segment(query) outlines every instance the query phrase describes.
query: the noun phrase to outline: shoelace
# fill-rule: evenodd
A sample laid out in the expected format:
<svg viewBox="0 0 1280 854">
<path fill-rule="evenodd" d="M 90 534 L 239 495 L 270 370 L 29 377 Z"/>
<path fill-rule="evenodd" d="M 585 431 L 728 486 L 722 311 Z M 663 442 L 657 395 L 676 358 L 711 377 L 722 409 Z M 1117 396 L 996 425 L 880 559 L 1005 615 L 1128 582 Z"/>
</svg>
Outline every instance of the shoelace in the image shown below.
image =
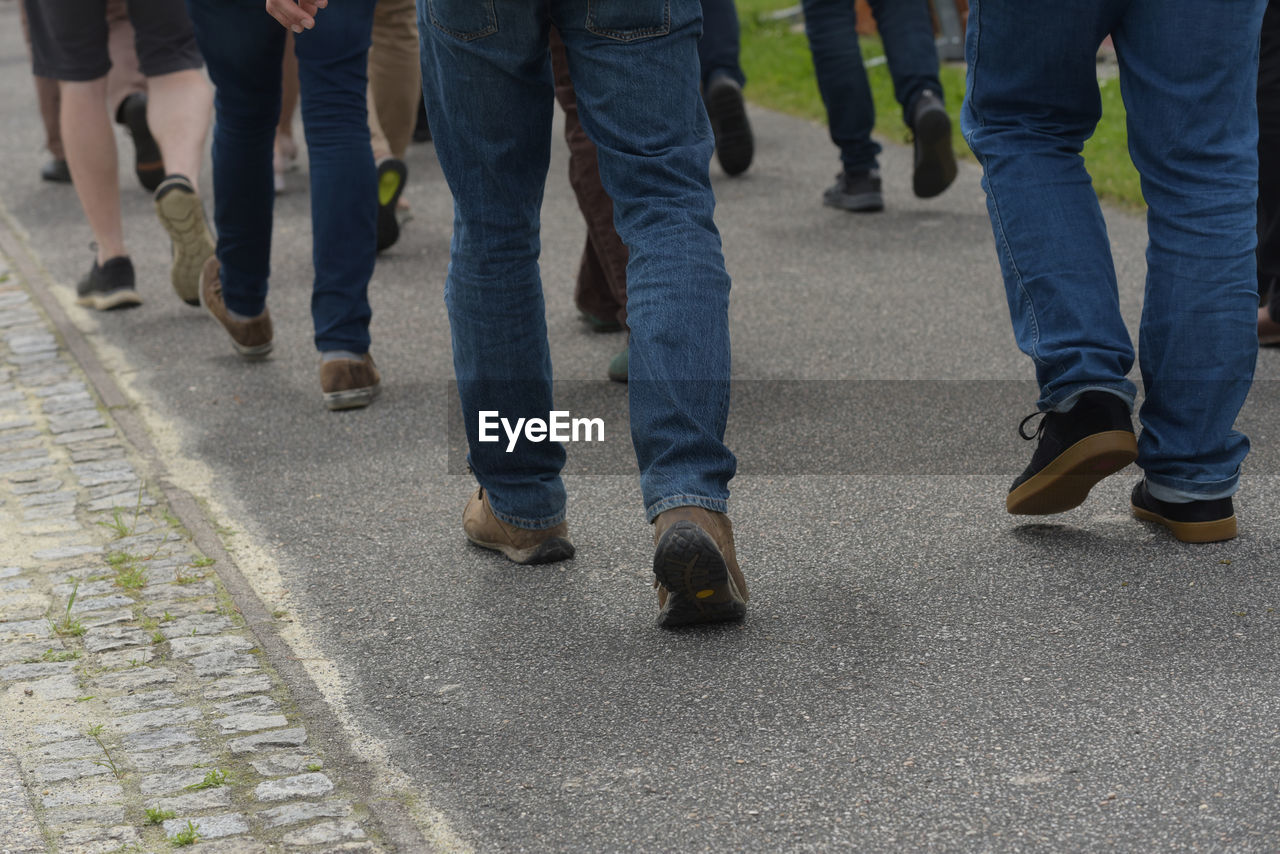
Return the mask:
<svg viewBox="0 0 1280 854">
<path fill-rule="evenodd" d="M 1038 416 L 1046 416 L 1050 413 L 1047 411 L 1036 411 L 1024 418 L 1020 423 L 1018 429 L 1019 435 L 1025 440 L 1038 440 L 1041 436 L 1045 428 L 1046 418 L 1042 417 L 1034 433 L 1028 435 L 1025 428 L 1030 421 Z"/>
</svg>

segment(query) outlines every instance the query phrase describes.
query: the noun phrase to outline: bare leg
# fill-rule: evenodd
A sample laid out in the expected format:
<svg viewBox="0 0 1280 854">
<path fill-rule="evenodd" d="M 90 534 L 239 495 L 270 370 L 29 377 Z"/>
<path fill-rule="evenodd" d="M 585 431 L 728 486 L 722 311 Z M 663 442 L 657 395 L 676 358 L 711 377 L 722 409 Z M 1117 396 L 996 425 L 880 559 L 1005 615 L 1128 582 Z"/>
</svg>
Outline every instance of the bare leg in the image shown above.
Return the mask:
<svg viewBox="0 0 1280 854">
<path fill-rule="evenodd" d="M 198 189 L 198 178 L 212 113 L 213 90 L 201 70 L 185 70 L 148 78 L 147 122 L 159 147 L 168 173 L 182 175 L 188 178 L 194 188 Z"/>
<path fill-rule="evenodd" d="M 294 38 L 291 31 L 286 37 L 282 73 L 281 111 L 277 127 L 277 149 L 287 160 L 293 160 L 297 153 L 297 148 L 293 135 L 294 119 L 299 97 L 298 63 L 294 49 Z"/>
<path fill-rule="evenodd" d="M 76 82 L 64 81 L 60 83 L 61 95 L 60 119 L 65 151 L 76 191 L 98 246 L 97 260 L 100 264 L 111 258 L 128 254 L 124 244 L 120 209 L 116 143 L 106 105 L 106 76 L 92 81 Z"/>
</svg>

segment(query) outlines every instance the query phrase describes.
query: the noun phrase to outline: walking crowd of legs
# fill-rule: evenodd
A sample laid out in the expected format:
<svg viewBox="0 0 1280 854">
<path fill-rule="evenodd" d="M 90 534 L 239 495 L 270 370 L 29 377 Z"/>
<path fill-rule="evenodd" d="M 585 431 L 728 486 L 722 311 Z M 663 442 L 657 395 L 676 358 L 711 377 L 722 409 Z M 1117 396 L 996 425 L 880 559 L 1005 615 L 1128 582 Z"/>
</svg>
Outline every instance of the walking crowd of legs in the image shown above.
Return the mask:
<svg viewBox="0 0 1280 854">
<path fill-rule="evenodd" d="M 741 66 L 737 10 L 731 0 L 670 0 L 664 3 L 490 0 L 265 0 L 127 0 L 98 0 L 91 15 L 71 0 L 23 0 L 50 155 L 43 179 L 72 182 L 96 244 L 92 267 L 77 289 L 80 304 L 103 311 L 141 303 L 121 223 L 113 120 L 126 128 L 135 145 L 137 180 L 150 191 L 173 248 L 171 285 L 182 300 L 213 315 L 244 359 L 264 359 L 275 346 L 269 302 L 273 203 L 297 154 L 290 116 L 299 102 L 307 152 L 314 272 L 311 307 L 323 405 L 332 410 L 364 408 L 377 397 L 383 379 L 371 355 L 369 285 L 379 253 L 399 241 L 409 139 L 429 135 L 453 199 L 453 227 L 444 297 L 475 490 L 463 512 L 468 540 L 522 565 L 572 559 L 562 443 L 521 440 L 512 449 L 481 441 L 478 414 L 495 411 L 511 421 L 545 419 L 556 407 L 539 257 L 541 205 L 552 148 L 554 103 L 564 108 L 570 180 L 587 229 L 573 300 L 589 329 L 626 332 L 626 346 L 608 363 L 609 378 L 625 383 L 645 518 L 652 526 L 659 626 L 672 627 L 741 620 L 749 597 L 728 513 L 736 460 L 724 437 L 731 404 L 729 277 L 714 216 L 711 158 L 731 178 L 746 174 L 757 157 Z M 1280 126 L 1280 15 L 1267 0 L 1084 0 L 1070 5 L 969 0 L 961 132 L 978 163 L 1017 346 L 1030 358 L 1041 394 L 1018 431 L 1036 447 L 1005 498 L 1011 515 L 1053 515 L 1081 505 L 1098 482 L 1136 462 L 1143 472 L 1131 494 L 1132 514 L 1191 544 L 1236 537 L 1235 496 L 1250 441 L 1233 427 L 1250 389 L 1259 344 L 1280 343 L 1280 238 L 1275 137 Z M 843 211 L 870 215 L 885 209 L 872 95 L 858 42 L 856 5 L 848 0 L 804 0 L 805 30 L 841 171 L 821 202 Z M 1115 47 L 1128 122 L 1128 146 L 1147 205 L 1146 289 L 1136 351 L 1124 322 L 1103 214 L 1081 153 L 1101 117 L 1095 55 L 1108 37 Z M 928 0 L 871 0 L 895 95 L 913 139 L 912 191 L 923 200 L 944 194 L 958 174 Z M 197 184 L 212 123 L 212 189 Z M 1136 358 L 1144 397 L 1132 379 Z"/>
</svg>

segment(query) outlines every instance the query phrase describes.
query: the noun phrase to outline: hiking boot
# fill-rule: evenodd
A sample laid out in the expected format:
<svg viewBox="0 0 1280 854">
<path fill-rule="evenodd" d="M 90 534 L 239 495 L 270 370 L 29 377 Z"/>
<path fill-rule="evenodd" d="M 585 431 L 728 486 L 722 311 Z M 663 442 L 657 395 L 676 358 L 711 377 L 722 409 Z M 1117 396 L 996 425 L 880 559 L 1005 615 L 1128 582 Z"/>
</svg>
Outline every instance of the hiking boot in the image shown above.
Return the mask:
<svg viewBox="0 0 1280 854">
<path fill-rule="evenodd" d="M 397 243 L 400 233 L 400 227 L 396 214 L 396 206 L 407 180 L 407 165 L 401 160 L 394 158 L 386 158 L 379 163 L 377 169 L 378 203 L 377 232 L 377 251 L 380 252 Z"/>
<path fill-rule="evenodd" d="M 1025 418 L 1019 426 L 1019 434 L 1026 440 L 1039 439 L 1029 465 L 1013 483 L 1005 500 L 1009 514 L 1038 515 L 1063 512 L 1081 505 L 1096 482 L 1122 469 L 1137 458 L 1137 448 L 1128 403 L 1117 395 L 1102 391 L 1089 391 L 1080 395 L 1073 407 L 1067 412 L 1037 412 Z M 1031 419 L 1043 415 L 1042 420 L 1035 434 L 1028 435 L 1024 428 Z"/>
<path fill-rule="evenodd" d="M 506 523 L 495 517 L 484 488 L 480 486 L 464 508 L 463 529 L 469 541 L 478 546 L 501 552 L 514 563 L 528 565 L 550 563 L 572 558 L 576 550 L 569 539 L 566 521 L 548 529 L 526 529 Z"/>
<path fill-rule="evenodd" d="M 140 305 L 142 301 L 135 288 L 135 274 L 131 260 L 127 255 L 109 259 L 99 267 L 96 257 L 92 269 L 76 284 L 77 301 L 79 305 L 102 311 Z"/>
<path fill-rule="evenodd" d="M 342 358 L 322 360 L 320 372 L 324 404 L 330 411 L 367 407 L 380 393 L 380 374 L 370 354 L 366 352 L 359 360 Z"/>
<path fill-rule="evenodd" d="M 269 312 L 266 308 L 258 317 L 244 320 L 232 318 L 223 300 L 220 276 L 220 265 L 216 256 L 212 256 L 205 262 L 201 275 L 199 294 L 201 304 L 224 328 L 230 336 L 233 346 L 242 357 L 253 360 L 265 358 L 273 348 L 273 328 Z"/>
<path fill-rule="evenodd" d="M 754 152 L 754 138 L 747 114 L 740 84 L 727 74 L 718 74 L 711 79 L 704 94 L 704 101 L 713 130 L 717 158 L 724 172 L 731 177 L 746 172 L 752 161 Z"/>
<path fill-rule="evenodd" d="M 1136 518 L 1165 526 L 1179 540 L 1186 543 L 1207 543 L 1234 539 L 1237 535 L 1237 524 L 1231 497 L 1209 500 L 1199 500 L 1182 503 L 1165 502 L 1150 496 L 1145 478 L 1134 485 L 1131 497 L 1131 511 Z"/>
<path fill-rule="evenodd" d="M 58 158 L 52 158 L 42 166 L 40 173 L 42 180 L 57 183 L 70 183 L 72 180 L 66 159 Z"/>
<path fill-rule="evenodd" d="M 949 187 L 957 175 L 957 168 L 951 141 L 951 122 L 942 100 L 937 93 L 925 89 L 918 97 L 913 111 L 912 124 L 914 144 L 913 192 L 919 198 L 929 198 L 939 195 Z"/>
<path fill-rule="evenodd" d="M 201 274 L 206 261 L 215 253 L 216 245 L 207 224 L 201 200 L 188 179 L 180 175 L 171 175 L 164 180 L 155 194 L 155 205 L 160 221 L 170 236 L 172 247 L 171 281 L 174 289 L 183 301 L 192 306 L 200 306 Z"/>
<path fill-rule="evenodd" d="M 745 615 L 749 593 L 736 559 L 731 522 L 725 514 L 694 506 L 681 506 L 661 513 L 654 522 L 655 545 L 654 570 L 659 610 L 658 625 L 664 628 L 741 620 Z"/>
<path fill-rule="evenodd" d="M 852 173 L 842 172 L 836 177 L 837 183 L 825 191 L 823 199 L 825 205 L 853 212 L 878 212 L 884 209 L 879 170 L 874 169 L 866 171 Z"/>
<path fill-rule="evenodd" d="M 147 95 L 141 91 L 130 95 L 124 99 L 117 113 L 117 122 L 124 125 L 132 138 L 135 149 L 135 173 L 141 185 L 150 192 L 154 192 L 164 180 L 165 174 L 161 152 L 149 129 L 146 113 Z"/>
</svg>

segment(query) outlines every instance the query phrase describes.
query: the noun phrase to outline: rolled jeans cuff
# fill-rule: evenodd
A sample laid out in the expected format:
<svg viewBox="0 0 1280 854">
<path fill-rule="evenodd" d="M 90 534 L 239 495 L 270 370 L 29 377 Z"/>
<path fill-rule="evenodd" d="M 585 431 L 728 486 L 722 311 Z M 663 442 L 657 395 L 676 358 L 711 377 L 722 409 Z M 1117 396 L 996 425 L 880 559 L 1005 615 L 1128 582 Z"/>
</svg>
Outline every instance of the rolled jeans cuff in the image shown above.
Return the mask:
<svg viewBox="0 0 1280 854">
<path fill-rule="evenodd" d="M 683 506 L 694 506 L 723 514 L 727 513 L 727 500 L 687 495 L 677 495 L 658 500 L 646 508 L 646 519 L 651 525 L 658 515 L 667 510 Z"/>
<path fill-rule="evenodd" d="M 1055 390 L 1050 396 L 1041 398 L 1040 407 L 1044 411 L 1067 412 L 1072 408 L 1080 396 L 1087 392 L 1094 391 L 1102 391 L 1114 394 L 1125 401 L 1132 413 L 1136 396 L 1136 391 L 1133 385 L 1128 380 L 1112 383 L 1098 383 L 1082 385 Z"/>
<path fill-rule="evenodd" d="M 1238 468 L 1232 477 L 1222 480 L 1205 483 L 1176 478 L 1168 478 L 1147 476 L 1147 488 L 1152 497 L 1167 503 L 1184 503 L 1196 501 L 1216 500 L 1232 496 L 1238 489 L 1240 472 Z"/>
</svg>

